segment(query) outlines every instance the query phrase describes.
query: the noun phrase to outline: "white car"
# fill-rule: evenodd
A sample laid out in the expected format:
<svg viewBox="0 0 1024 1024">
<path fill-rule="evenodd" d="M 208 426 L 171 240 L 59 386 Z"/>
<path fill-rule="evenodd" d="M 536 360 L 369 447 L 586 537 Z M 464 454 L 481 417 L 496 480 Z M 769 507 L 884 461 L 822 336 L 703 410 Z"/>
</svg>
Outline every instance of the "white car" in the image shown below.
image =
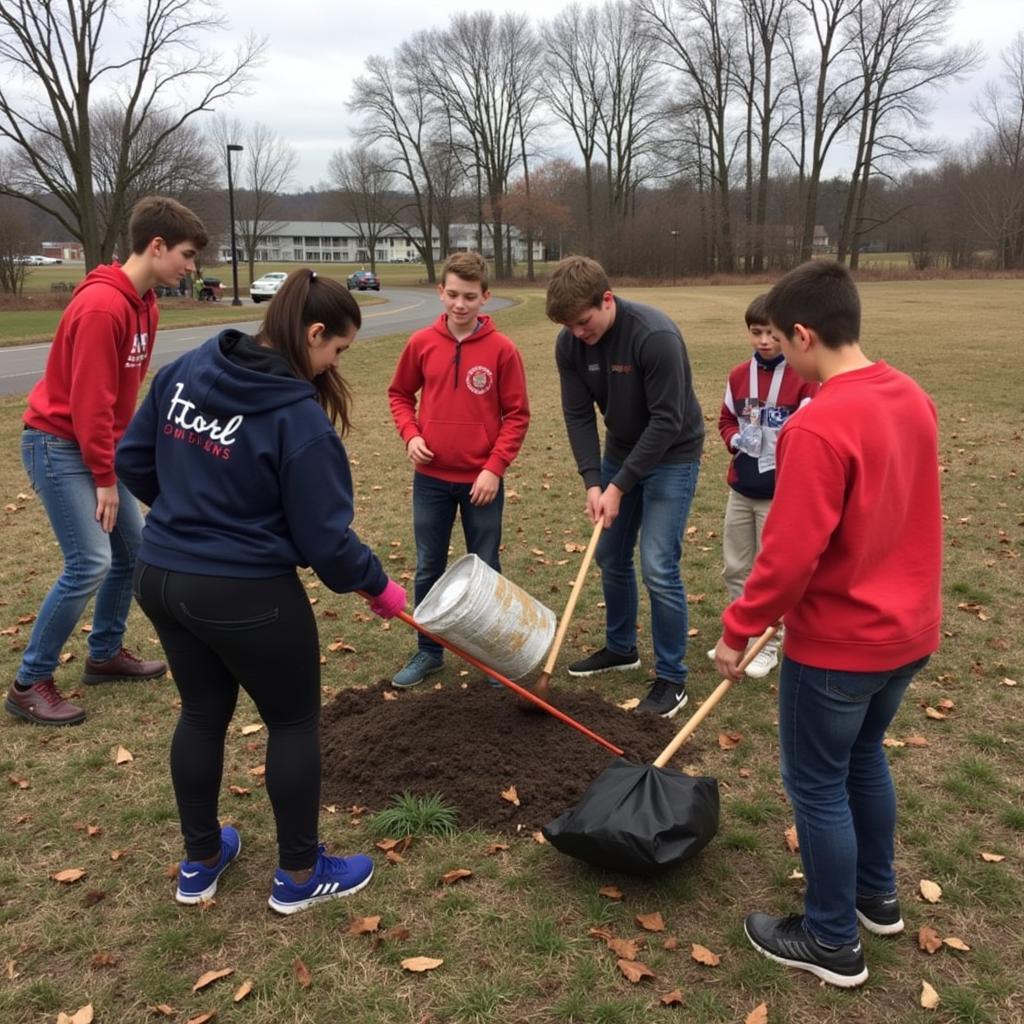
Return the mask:
<svg viewBox="0 0 1024 1024">
<path fill-rule="evenodd" d="M 269 301 L 273 297 L 288 275 L 282 272 L 271 272 L 264 275 L 252 283 L 250 287 L 250 296 L 253 303 L 257 304 L 262 301 Z"/>
<path fill-rule="evenodd" d="M 54 265 L 61 264 L 62 260 L 58 258 L 54 258 L 40 255 L 30 255 L 18 258 L 17 262 L 23 263 L 27 265 L 36 266 Z"/>
</svg>

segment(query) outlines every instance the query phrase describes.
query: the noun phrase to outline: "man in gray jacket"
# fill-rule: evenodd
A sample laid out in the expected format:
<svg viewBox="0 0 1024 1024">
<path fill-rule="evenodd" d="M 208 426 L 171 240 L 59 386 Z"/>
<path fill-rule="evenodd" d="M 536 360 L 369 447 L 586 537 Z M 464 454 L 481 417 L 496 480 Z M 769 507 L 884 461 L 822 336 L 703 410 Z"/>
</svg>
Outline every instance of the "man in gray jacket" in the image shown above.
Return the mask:
<svg viewBox="0 0 1024 1024">
<path fill-rule="evenodd" d="M 563 413 L 572 450 L 586 489 L 586 512 L 593 524 L 602 519 L 605 529 L 597 548 L 606 608 L 606 647 L 568 667 L 571 676 L 587 676 L 606 671 L 636 669 L 640 664 L 637 648 L 638 595 L 633 553 L 639 537 L 641 571 L 651 605 L 651 629 L 656 677 L 638 710 L 671 718 L 687 702 L 685 656 L 688 626 L 686 594 L 679 570 L 683 537 L 697 481 L 704 436 L 703 415 L 693 389 L 690 365 L 679 328 L 656 308 L 614 297 L 602 266 L 590 258 L 575 256 L 560 261 L 547 289 L 547 317 L 563 326 L 556 341 L 556 360 L 560 379 Z M 595 407 L 602 413 L 606 430 L 603 458 L 597 429 Z"/>
</svg>

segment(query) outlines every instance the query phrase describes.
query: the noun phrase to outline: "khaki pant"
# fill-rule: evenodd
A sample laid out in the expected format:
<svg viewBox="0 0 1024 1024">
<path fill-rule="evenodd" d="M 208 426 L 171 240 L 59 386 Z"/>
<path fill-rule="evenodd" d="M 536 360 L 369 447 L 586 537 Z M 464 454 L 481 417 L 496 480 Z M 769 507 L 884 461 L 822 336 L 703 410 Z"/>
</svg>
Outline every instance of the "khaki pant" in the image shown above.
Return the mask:
<svg viewBox="0 0 1024 1024">
<path fill-rule="evenodd" d="M 749 575 L 761 543 L 761 535 L 766 517 L 771 506 L 771 499 L 753 499 L 740 494 L 730 487 L 725 514 L 723 533 L 723 554 L 724 564 L 722 575 L 731 602 L 742 595 L 745 582 Z M 765 649 L 772 647 L 778 648 L 782 635 L 782 629 Z"/>
</svg>

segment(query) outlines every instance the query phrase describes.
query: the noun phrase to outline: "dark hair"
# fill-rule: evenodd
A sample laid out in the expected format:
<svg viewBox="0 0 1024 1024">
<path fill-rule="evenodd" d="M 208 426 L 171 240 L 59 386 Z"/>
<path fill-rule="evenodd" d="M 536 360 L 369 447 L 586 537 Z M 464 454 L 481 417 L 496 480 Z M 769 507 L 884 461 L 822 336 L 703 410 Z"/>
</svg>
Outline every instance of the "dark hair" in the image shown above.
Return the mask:
<svg viewBox="0 0 1024 1024">
<path fill-rule="evenodd" d="M 339 424 L 343 436 L 351 426 L 349 414 L 352 396 L 348 386 L 334 365 L 314 376 L 310 362 L 307 329 L 313 324 L 322 322 L 326 339 L 344 335 L 354 326 L 358 329 L 361 325 L 361 310 L 348 289 L 335 280 L 319 276 L 307 267 L 290 273 L 269 303 L 257 341 L 271 346 L 283 354 L 297 374 L 312 383 L 317 392 L 317 400 L 334 424 Z"/>
<path fill-rule="evenodd" d="M 479 283 L 481 292 L 488 292 L 488 269 L 486 261 L 482 255 L 476 252 L 456 252 L 447 258 L 441 269 L 441 284 L 445 286 L 448 273 L 465 280 Z"/>
<path fill-rule="evenodd" d="M 208 234 L 202 221 L 192 210 L 172 198 L 159 196 L 151 196 L 139 200 L 133 208 L 129 223 L 129 235 L 133 253 L 141 255 L 154 238 L 161 237 L 170 249 L 186 241 L 194 243 L 197 249 L 202 250 L 208 243 Z"/>
<path fill-rule="evenodd" d="M 610 288 L 606 272 L 598 262 L 585 256 L 570 256 L 561 260 L 553 271 L 548 285 L 546 297 L 546 314 L 552 322 L 565 324 L 580 318 L 588 309 L 601 307 L 604 295 Z"/>
<path fill-rule="evenodd" d="M 788 338 L 792 338 L 795 324 L 800 324 L 815 331 L 827 348 L 834 349 L 859 341 L 861 314 L 860 301 L 856 286 L 847 268 L 833 261 L 825 260 L 811 260 L 788 272 L 773 286 L 766 299 L 767 310 L 772 323 Z"/>
<path fill-rule="evenodd" d="M 754 325 L 767 326 L 771 320 L 767 306 L 768 293 L 763 293 L 751 301 L 745 313 L 745 321 L 748 328 Z"/>
</svg>

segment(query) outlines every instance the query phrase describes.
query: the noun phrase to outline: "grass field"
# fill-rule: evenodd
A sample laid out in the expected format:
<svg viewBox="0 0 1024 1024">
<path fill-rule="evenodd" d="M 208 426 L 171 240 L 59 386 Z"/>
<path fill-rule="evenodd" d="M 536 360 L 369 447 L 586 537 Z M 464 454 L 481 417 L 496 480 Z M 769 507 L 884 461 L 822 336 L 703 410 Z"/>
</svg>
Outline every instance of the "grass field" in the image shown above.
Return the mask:
<svg viewBox="0 0 1024 1024">
<path fill-rule="evenodd" d="M 890 733 L 895 740 L 922 736 L 928 746 L 892 746 L 890 752 L 901 800 L 897 868 L 908 931 L 895 939 L 865 938 L 870 980 L 859 992 L 839 992 L 759 958 L 742 935 L 746 912 L 798 910 L 802 888 L 783 833 L 793 821 L 779 783 L 772 679 L 737 686 L 703 726 L 698 747 L 677 757 L 676 766 L 719 778 L 723 802 L 721 833 L 700 857 L 661 881 L 649 883 L 586 869 L 523 835 L 494 857 L 486 851 L 495 836 L 463 831 L 450 840 L 416 841 L 399 864 L 389 864 L 345 808 L 322 815 L 322 835 L 335 851 L 373 851 L 379 870 L 366 891 L 287 920 L 265 909 L 275 855 L 269 803 L 249 771 L 262 762 L 265 732 L 243 736 L 241 727 L 257 720 L 250 703 L 241 702 L 227 745 L 222 816 L 238 824 L 246 843 L 239 863 L 224 877 L 215 904 L 203 909 L 176 906 L 167 870 L 182 854 L 166 764 L 176 696 L 172 683 L 77 688 L 86 649 L 84 633 L 71 636 L 58 680 L 66 692 L 79 690 L 90 719 L 75 729 L 41 731 L 4 716 L 0 760 L 3 782 L 0 1022 L 42 1024 L 91 1003 L 99 1024 L 161 1020 L 251 1024 L 519 1024 L 608 1024 L 742 1022 L 763 1002 L 771 1024 L 931 1022 L 950 1024 L 1020 1024 L 1024 1019 L 1024 601 L 1024 443 L 1018 391 L 1024 281 L 874 282 L 863 287 L 866 349 L 915 376 L 938 402 L 946 521 L 944 645 L 912 687 Z M 524 351 L 534 417 L 523 453 L 507 474 L 504 573 L 560 613 L 580 562 L 564 545 L 585 542 L 590 532 L 562 424 L 552 352 L 554 330 L 543 318 L 541 291 L 525 290 L 496 319 Z M 727 456 L 714 431 L 726 372 L 748 354 L 741 317 L 752 289 L 730 286 L 624 291 L 665 309 L 684 329 L 709 435 L 682 566 L 691 601 L 690 709 L 718 683 L 703 652 L 716 641 L 725 592 L 719 577 Z M 410 474 L 388 413 L 385 390 L 404 338 L 357 342 L 340 364 L 356 394 L 355 429 L 347 442 L 357 489 L 357 527 L 395 577 L 411 580 Z M 17 452 L 23 398 L 0 399 L 0 631 L 5 681 L 13 678 L 33 615 L 60 566 L 50 527 L 27 485 Z M 324 695 L 391 675 L 415 645 L 405 626 L 367 619 L 361 599 L 331 594 L 306 576 L 321 626 Z M 596 570 L 583 591 L 559 664 L 603 642 L 603 613 Z M 657 976 L 630 984 L 592 928 L 646 941 L 637 955 Z M 615 701 L 642 694 L 651 662 L 644 610 L 641 652 L 645 668 L 600 684 Z M 916 936 L 926 926 L 971 948 L 922 952 Z M 135 609 L 128 640 L 148 655 L 157 652 L 151 628 Z M 406 938 L 350 933 L 350 921 L 371 914 Z M 443 966 L 423 975 L 404 972 L 399 961 L 414 956 L 443 957 Z M 661 912 L 666 932 L 643 933 L 634 915 Z M 200 974 L 228 967 L 232 976 L 194 992 Z M 923 980 L 942 998 L 936 1012 L 919 1008 Z M 455 886 L 439 885 L 440 874 L 462 866 L 474 875 Z M 699 964 L 690 955 L 694 943 L 720 955 L 718 967 Z M 69 867 L 86 870 L 81 882 L 61 885 L 50 876 Z M 936 904 L 917 897 L 923 878 L 943 888 Z M 743 735 L 737 747 L 721 750 L 716 737 L 726 730 Z M 442 685 L 460 685 L 459 665 L 449 660 Z M 248 978 L 253 992 L 236 1005 L 231 994 Z M 508 764 L 515 764 L 516 736 L 505 737 Z M 559 671 L 554 693 L 577 685 Z M 620 887 L 621 900 L 598 894 L 608 883 Z M 133 753 L 132 763 L 115 764 L 118 746 Z M 229 784 L 252 790 L 245 798 L 228 794 Z M 945 700 L 945 719 L 927 716 Z M 565 729 L 565 744 L 586 741 Z M 680 1005 L 660 1002 L 677 989 Z M 340 639 L 356 653 L 329 648 Z"/>
</svg>

